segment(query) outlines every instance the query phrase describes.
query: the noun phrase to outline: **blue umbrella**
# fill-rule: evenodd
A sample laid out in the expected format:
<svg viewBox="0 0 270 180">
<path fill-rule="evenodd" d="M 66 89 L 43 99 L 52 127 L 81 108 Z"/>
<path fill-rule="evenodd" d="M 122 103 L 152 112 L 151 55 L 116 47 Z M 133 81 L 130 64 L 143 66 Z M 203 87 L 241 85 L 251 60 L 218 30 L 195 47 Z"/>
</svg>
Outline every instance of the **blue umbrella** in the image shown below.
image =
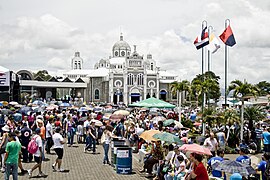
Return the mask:
<svg viewBox="0 0 270 180">
<path fill-rule="evenodd" d="M 18 111 L 23 114 L 27 114 L 29 112 L 33 112 L 33 109 L 31 107 L 25 106 L 23 107 Z"/>
<path fill-rule="evenodd" d="M 65 102 L 63 103 L 62 103 L 58 106 L 63 107 L 71 107 L 71 104 Z"/>
<path fill-rule="evenodd" d="M 86 107 L 82 107 L 77 111 L 82 112 L 88 112 L 88 109 Z"/>
<path fill-rule="evenodd" d="M 44 102 L 40 100 L 35 100 L 32 104 L 36 105 L 40 105 L 39 106 L 43 104 Z"/>
</svg>

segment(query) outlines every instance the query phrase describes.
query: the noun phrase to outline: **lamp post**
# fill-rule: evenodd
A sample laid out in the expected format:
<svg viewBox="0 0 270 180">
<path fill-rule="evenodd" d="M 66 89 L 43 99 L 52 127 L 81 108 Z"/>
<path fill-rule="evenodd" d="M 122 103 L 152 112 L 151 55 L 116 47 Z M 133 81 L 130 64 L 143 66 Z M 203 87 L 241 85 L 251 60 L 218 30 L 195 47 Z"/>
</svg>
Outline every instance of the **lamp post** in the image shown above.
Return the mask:
<svg viewBox="0 0 270 180">
<path fill-rule="evenodd" d="M 240 93 L 238 93 L 238 96 L 241 101 L 241 124 L 240 135 L 240 139 L 242 143 L 243 137 L 243 128 L 244 114 L 244 104 L 243 95 Z"/>
</svg>

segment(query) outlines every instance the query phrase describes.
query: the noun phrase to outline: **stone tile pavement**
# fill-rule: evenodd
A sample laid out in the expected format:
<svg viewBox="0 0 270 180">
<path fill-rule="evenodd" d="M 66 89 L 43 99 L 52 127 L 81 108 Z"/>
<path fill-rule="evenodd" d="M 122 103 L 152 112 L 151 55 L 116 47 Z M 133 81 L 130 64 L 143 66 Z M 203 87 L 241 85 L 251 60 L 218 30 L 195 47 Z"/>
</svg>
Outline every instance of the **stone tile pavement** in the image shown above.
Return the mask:
<svg viewBox="0 0 270 180">
<path fill-rule="evenodd" d="M 32 179 L 60 180 L 64 179 L 67 180 L 128 180 L 135 180 L 146 179 L 143 174 L 140 174 L 139 170 L 141 166 L 138 161 L 138 155 L 133 153 L 133 173 L 130 175 L 121 175 L 116 173 L 111 166 L 107 165 L 103 165 L 102 161 L 103 159 L 103 150 L 102 146 L 98 145 L 97 148 L 97 154 L 93 155 L 91 152 L 83 153 L 84 145 L 82 144 L 75 144 L 74 147 L 67 147 L 65 144 L 65 148 L 62 166 L 65 170 L 69 170 L 69 172 L 53 172 L 52 167 L 51 167 L 56 158 L 56 155 L 45 155 L 50 160 L 43 162 L 42 167 L 42 171 L 46 174 L 45 178 L 41 177 L 41 178 L 37 177 L 38 173 L 38 170 L 34 170 Z M 24 169 L 29 169 L 34 166 L 34 162 L 30 163 L 23 163 Z M 24 180 L 29 179 L 27 174 L 21 176 L 19 174 L 19 180 Z M 0 172 L 0 179 L 4 179 L 4 174 Z M 9 179 L 12 179 L 11 175 Z M 109 155 L 110 158 L 110 152 Z"/>
</svg>

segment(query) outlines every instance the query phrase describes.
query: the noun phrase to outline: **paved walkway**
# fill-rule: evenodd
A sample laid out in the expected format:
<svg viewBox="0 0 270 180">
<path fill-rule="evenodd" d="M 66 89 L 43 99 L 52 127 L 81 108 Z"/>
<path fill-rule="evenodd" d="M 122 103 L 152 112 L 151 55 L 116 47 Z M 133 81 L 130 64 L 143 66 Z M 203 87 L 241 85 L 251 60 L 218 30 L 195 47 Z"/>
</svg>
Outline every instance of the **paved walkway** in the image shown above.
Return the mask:
<svg viewBox="0 0 270 180">
<path fill-rule="evenodd" d="M 67 180 L 106 180 L 124 180 L 128 179 L 132 180 L 147 179 L 139 173 L 140 165 L 137 160 L 138 155 L 133 153 L 133 173 L 130 175 L 121 175 L 116 173 L 111 166 L 107 165 L 103 165 L 102 161 L 103 159 L 103 150 L 102 146 L 97 146 L 97 154 L 83 153 L 83 149 L 84 145 L 82 144 L 75 144 L 74 147 L 69 147 L 65 146 L 65 150 L 63 159 L 63 163 L 62 167 L 69 171 L 64 173 L 57 172 L 53 172 L 51 167 L 56 158 L 56 155 L 45 155 L 50 160 L 43 162 L 42 167 L 42 171 L 46 174 L 46 178 L 41 178 L 37 177 L 38 170 L 34 170 L 32 179 L 36 179 L 59 180 L 64 179 Z M 23 163 L 23 167 L 26 169 L 29 169 L 34 166 L 34 162 L 30 163 Z M 21 176 L 19 174 L 19 180 L 23 180 L 28 179 L 28 174 Z M 0 179 L 4 179 L 4 174 L 0 172 Z M 110 158 L 110 152 L 109 155 Z"/>
</svg>

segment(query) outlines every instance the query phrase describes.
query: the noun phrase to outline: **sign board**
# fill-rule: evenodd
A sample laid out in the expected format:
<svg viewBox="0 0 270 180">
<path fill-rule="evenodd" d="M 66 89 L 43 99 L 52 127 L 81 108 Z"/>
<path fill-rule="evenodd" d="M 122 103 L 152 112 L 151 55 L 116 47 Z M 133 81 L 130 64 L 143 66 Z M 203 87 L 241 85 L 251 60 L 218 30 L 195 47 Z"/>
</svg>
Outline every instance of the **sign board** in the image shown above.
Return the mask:
<svg viewBox="0 0 270 180">
<path fill-rule="evenodd" d="M 4 72 L 0 71 L 0 86 L 10 86 L 10 72 L 8 71 L 9 72 Z"/>
<path fill-rule="evenodd" d="M 117 150 L 117 158 L 128 158 L 129 156 L 129 150 Z"/>
</svg>

